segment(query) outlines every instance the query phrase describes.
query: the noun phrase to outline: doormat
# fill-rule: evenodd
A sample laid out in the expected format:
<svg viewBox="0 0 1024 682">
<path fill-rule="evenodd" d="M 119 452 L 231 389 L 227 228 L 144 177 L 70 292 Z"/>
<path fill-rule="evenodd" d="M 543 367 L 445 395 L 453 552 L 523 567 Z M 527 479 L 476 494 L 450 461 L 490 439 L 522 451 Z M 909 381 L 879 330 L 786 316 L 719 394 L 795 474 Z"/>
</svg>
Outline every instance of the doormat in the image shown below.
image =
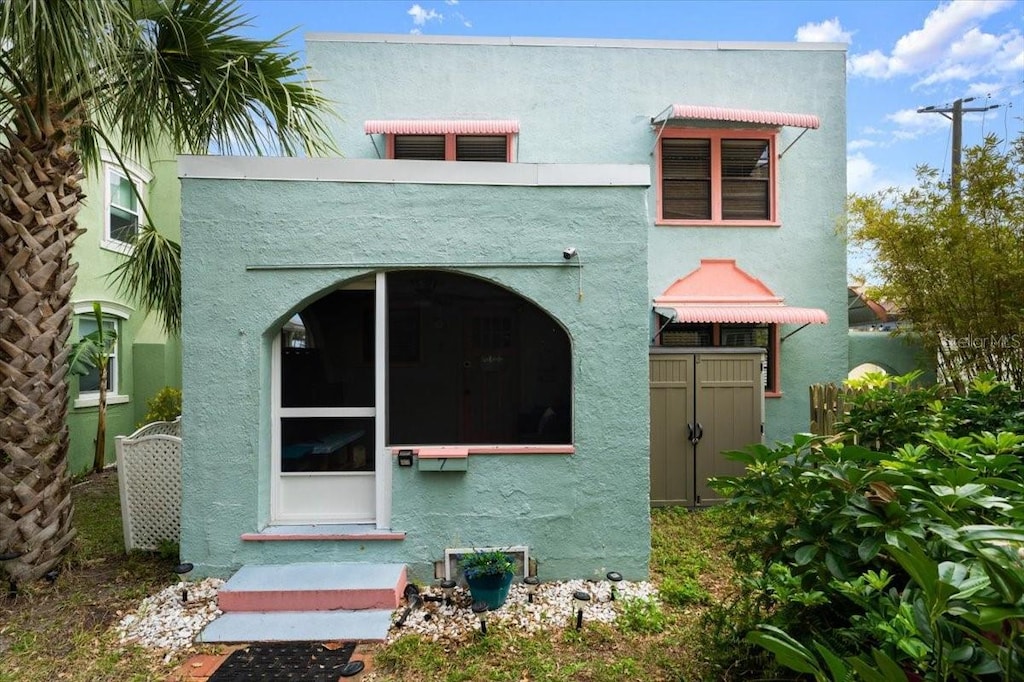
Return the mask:
<svg viewBox="0 0 1024 682">
<path fill-rule="evenodd" d="M 336 682 L 340 677 L 351 676 L 361 671 L 363 666 L 358 661 L 349 666 L 349 660 L 355 649 L 354 642 L 337 645 L 306 642 L 281 642 L 277 643 L 257 643 L 233 652 L 208 679 L 208 682 Z"/>
</svg>

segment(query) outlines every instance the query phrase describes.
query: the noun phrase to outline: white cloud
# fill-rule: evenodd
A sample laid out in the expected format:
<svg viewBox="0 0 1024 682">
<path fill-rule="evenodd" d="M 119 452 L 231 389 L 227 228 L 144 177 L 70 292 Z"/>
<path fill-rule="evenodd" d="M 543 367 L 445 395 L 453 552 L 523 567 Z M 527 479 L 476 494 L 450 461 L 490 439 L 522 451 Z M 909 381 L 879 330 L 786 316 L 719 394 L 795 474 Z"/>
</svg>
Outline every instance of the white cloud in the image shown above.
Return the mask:
<svg viewBox="0 0 1024 682">
<path fill-rule="evenodd" d="M 1019 29 L 1013 28 L 998 34 L 985 32 L 979 25 L 984 19 L 1014 6 L 1013 0 L 954 0 L 941 4 L 926 17 L 921 28 L 912 31 L 899 38 L 888 55 L 877 49 L 866 53 L 850 55 L 848 70 L 851 75 L 882 79 L 904 76 L 919 76 L 917 86 L 953 81 L 965 81 L 980 77 L 1014 78 L 1024 64 L 1024 38 Z"/>
<path fill-rule="evenodd" d="M 879 144 L 873 140 L 865 139 L 856 139 L 848 142 L 847 147 L 847 151 L 852 151 L 875 147 Z"/>
<path fill-rule="evenodd" d="M 448 5 L 457 5 L 459 2 L 459 0 L 445 0 L 445 4 Z"/>
<path fill-rule="evenodd" d="M 969 85 L 965 96 L 978 97 L 997 94 L 1004 89 L 1007 85 L 991 82 L 977 82 Z"/>
<path fill-rule="evenodd" d="M 878 189 L 876 176 L 877 166 L 861 153 L 857 153 L 847 157 L 847 192 L 862 194 L 874 192 Z"/>
<path fill-rule="evenodd" d="M 838 18 L 838 16 L 818 23 L 809 22 L 798 28 L 795 35 L 795 40 L 799 42 L 829 42 L 852 43 L 852 33 L 843 29 Z"/>
<path fill-rule="evenodd" d="M 897 129 L 890 134 L 895 138 L 906 140 L 913 139 L 942 130 L 948 130 L 950 122 L 944 117 L 935 113 L 918 113 L 916 109 L 904 109 L 886 115 L 886 119 L 896 124 Z"/>
<path fill-rule="evenodd" d="M 414 4 L 407 12 L 412 18 L 413 22 L 416 26 L 423 26 L 429 21 L 443 21 L 443 16 L 434 9 L 425 9 L 418 4 Z"/>
</svg>

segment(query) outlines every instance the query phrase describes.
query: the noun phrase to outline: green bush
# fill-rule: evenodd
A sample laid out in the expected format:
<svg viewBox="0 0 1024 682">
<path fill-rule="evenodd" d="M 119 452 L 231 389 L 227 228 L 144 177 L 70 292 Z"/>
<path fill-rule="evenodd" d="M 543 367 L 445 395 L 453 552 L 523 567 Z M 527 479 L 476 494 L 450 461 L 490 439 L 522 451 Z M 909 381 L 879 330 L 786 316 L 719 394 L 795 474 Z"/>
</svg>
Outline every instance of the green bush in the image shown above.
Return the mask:
<svg viewBox="0 0 1024 682">
<path fill-rule="evenodd" d="M 150 423 L 156 421 L 172 421 L 180 416 L 182 407 L 182 393 L 179 389 L 169 386 L 162 389 L 152 398 L 147 401 L 147 412 L 143 420 L 142 424 Z"/>
<path fill-rule="evenodd" d="M 749 640 L 775 653 L 780 663 L 804 673 L 823 674 L 819 679 L 842 679 L 852 668 L 863 679 L 871 679 L 870 670 L 891 664 L 933 680 L 998 678 L 1024 668 L 1024 649 L 1020 624 L 1024 619 L 1024 561 L 1018 553 L 1024 546 L 1024 436 L 1007 432 L 957 436 L 933 430 L 887 453 L 810 436 L 796 436 L 793 443 L 772 449 L 760 445 L 729 455 L 747 464 L 748 476 L 716 479 L 712 485 L 730 495 L 740 520 L 731 536 L 733 554 L 750 575 L 743 586 L 762 609 L 764 627 L 752 633 Z M 952 422 L 951 410 L 935 409 L 932 414 L 940 423 Z M 790 639 L 814 643 L 814 648 L 795 649 Z M 900 402 L 892 396 L 881 396 L 892 405 Z"/>
<path fill-rule="evenodd" d="M 650 598 L 632 598 L 619 601 L 620 609 L 617 620 L 623 631 L 645 634 L 661 632 L 665 628 L 666 618 L 657 600 Z"/>
</svg>

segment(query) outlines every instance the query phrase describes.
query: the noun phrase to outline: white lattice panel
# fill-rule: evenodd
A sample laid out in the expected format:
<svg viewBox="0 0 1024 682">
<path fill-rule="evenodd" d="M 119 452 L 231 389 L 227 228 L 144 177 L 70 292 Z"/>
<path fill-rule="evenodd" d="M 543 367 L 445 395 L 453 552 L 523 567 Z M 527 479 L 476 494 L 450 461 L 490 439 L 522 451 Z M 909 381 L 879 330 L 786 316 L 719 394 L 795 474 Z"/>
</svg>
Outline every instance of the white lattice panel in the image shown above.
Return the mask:
<svg viewBox="0 0 1024 682">
<path fill-rule="evenodd" d="M 179 543 L 181 494 L 181 437 L 148 431 L 149 427 L 166 428 L 177 424 L 180 434 L 180 423 L 176 422 L 158 422 L 145 426 L 130 437 L 116 438 L 117 464 L 125 544 L 126 550 L 137 549 L 157 550 L 162 540 Z M 141 433 L 147 433 L 141 437 L 134 437 Z"/>
<path fill-rule="evenodd" d="M 127 439 L 135 440 L 146 436 L 159 435 L 171 435 L 181 438 L 181 418 L 180 416 L 173 421 L 158 421 L 149 423 L 142 426 L 138 430 L 127 437 Z"/>
</svg>

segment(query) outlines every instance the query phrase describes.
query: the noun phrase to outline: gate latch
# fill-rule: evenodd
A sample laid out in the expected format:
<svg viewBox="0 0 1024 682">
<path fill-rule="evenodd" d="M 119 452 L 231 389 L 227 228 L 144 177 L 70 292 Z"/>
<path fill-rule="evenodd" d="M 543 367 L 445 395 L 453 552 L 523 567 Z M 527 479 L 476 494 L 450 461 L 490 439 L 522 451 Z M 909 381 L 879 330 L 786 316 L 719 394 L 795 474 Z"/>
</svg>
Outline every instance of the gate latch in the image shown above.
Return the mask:
<svg viewBox="0 0 1024 682">
<path fill-rule="evenodd" d="M 692 445 L 696 446 L 703 437 L 703 429 L 701 424 L 697 421 L 696 425 L 696 429 L 694 424 L 688 424 L 688 428 L 689 440 Z"/>
</svg>

